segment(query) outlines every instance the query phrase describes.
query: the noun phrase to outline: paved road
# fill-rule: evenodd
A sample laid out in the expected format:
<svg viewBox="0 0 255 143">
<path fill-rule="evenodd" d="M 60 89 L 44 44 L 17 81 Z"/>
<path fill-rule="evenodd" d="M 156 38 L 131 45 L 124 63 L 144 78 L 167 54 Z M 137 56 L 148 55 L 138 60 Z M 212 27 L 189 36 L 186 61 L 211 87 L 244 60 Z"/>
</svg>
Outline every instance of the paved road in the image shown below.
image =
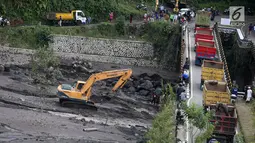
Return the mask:
<svg viewBox="0 0 255 143">
<path fill-rule="evenodd" d="M 189 26 L 190 28 L 189 37 L 189 41 L 190 59 L 190 69 L 191 79 L 190 77 L 191 82 L 190 84 L 191 88 L 190 93 L 191 91 L 191 96 L 189 101 L 188 102 L 189 105 L 193 104 L 193 103 L 197 105 L 202 106 L 202 91 L 200 90 L 201 74 L 201 67 L 195 65 L 195 60 L 196 54 L 194 50 L 195 41 L 194 36 L 194 30 L 195 24 L 193 21 Z"/>
</svg>

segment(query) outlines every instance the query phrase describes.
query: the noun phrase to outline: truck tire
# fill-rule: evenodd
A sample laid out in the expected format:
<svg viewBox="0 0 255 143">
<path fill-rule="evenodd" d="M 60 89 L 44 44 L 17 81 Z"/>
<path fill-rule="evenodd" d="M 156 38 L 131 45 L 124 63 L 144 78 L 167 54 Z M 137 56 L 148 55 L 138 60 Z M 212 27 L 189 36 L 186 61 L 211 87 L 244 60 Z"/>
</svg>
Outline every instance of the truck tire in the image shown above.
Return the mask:
<svg viewBox="0 0 255 143">
<path fill-rule="evenodd" d="M 79 26 L 83 23 L 80 21 L 76 21 L 76 25 Z"/>
</svg>

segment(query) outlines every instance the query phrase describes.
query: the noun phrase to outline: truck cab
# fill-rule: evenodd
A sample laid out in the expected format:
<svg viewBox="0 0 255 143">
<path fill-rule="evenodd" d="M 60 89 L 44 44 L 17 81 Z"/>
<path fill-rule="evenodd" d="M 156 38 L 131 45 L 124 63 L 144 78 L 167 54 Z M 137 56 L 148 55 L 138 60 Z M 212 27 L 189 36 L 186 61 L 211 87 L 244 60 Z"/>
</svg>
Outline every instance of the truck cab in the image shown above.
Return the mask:
<svg viewBox="0 0 255 143">
<path fill-rule="evenodd" d="M 73 16 L 77 22 L 81 21 L 79 22 L 84 23 L 86 22 L 86 18 L 84 13 L 82 12 L 84 11 L 78 10 L 73 10 L 72 12 Z"/>
</svg>

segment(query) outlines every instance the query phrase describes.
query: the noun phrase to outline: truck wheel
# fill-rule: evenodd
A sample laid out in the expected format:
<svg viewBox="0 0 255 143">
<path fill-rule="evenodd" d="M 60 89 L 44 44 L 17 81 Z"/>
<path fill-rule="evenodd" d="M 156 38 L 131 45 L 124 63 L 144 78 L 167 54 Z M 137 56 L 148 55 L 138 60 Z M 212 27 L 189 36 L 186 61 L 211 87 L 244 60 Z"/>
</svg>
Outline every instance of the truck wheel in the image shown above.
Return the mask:
<svg viewBox="0 0 255 143">
<path fill-rule="evenodd" d="M 81 21 L 77 21 L 76 24 L 78 26 L 79 26 L 83 23 Z"/>
</svg>

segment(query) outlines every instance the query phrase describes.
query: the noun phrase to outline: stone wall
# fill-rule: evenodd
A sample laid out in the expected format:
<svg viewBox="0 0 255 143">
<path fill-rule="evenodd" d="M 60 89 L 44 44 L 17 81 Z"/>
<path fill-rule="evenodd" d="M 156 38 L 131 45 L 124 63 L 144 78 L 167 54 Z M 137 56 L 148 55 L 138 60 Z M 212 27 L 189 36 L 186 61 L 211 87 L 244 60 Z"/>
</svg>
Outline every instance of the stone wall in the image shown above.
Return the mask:
<svg viewBox="0 0 255 143">
<path fill-rule="evenodd" d="M 49 46 L 53 48 L 54 52 L 58 54 L 61 58 L 65 59 L 76 58 L 94 62 L 102 62 L 118 64 L 127 65 L 137 66 L 152 67 L 158 67 L 157 61 L 153 60 L 154 56 L 154 51 L 153 46 L 151 43 L 139 41 L 121 40 L 112 39 L 92 38 L 77 36 L 57 35 L 53 35 L 53 43 Z"/>
<path fill-rule="evenodd" d="M 50 45 L 52 46 L 55 52 L 73 53 L 84 54 L 93 55 L 112 56 L 117 57 L 136 58 L 153 58 L 153 47 L 151 43 L 138 41 L 122 40 L 110 39 L 94 38 L 90 38 L 77 36 L 55 35 L 54 36 L 53 41 L 55 42 L 54 43 Z"/>
<path fill-rule="evenodd" d="M 157 63 L 153 58 L 153 48 L 152 44 L 145 42 L 136 41 L 120 40 L 107 39 L 93 38 L 88 38 L 84 37 L 74 36 L 54 35 L 53 39 L 54 43 L 50 44 L 56 54 L 63 60 L 77 59 L 89 61 L 94 62 L 101 62 L 117 64 L 134 66 L 149 67 L 157 68 L 159 67 Z M 0 60 L 0 64 L 7 64 L 5 63 L 21 65 L 22 64 L 28 64 L 31 59 L 31 55 L 35 52 L 33 50 L 16 48 L 4 47 L 0 47 L 1 56 Z"/>
</svg>

